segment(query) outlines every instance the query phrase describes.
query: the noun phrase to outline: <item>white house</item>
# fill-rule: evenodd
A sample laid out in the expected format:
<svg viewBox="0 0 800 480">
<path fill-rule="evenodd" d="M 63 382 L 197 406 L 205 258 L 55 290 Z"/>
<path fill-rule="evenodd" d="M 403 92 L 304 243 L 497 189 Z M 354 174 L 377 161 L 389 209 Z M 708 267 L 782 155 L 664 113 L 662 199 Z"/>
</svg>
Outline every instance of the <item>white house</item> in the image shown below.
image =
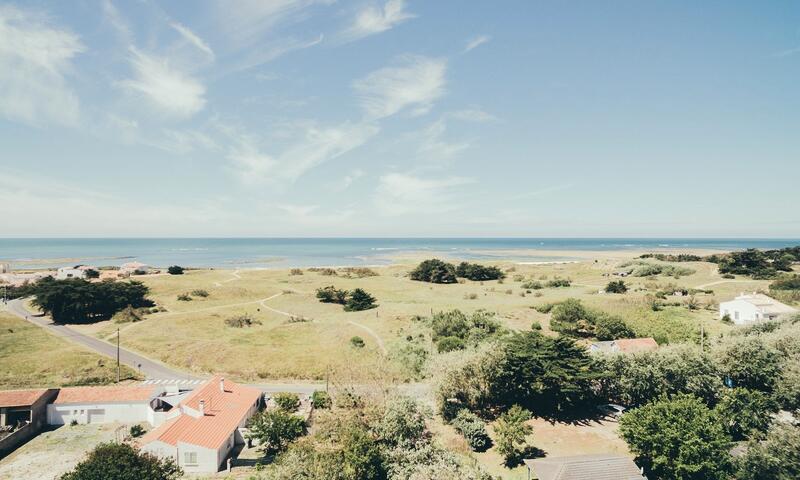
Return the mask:
<svg viewBox="0 0 800 480">
<path fill-rule="evenodd" d="M 259 390 L 224 380 L 222 376 L 215 376 L 183 399 L 178 407 L 168 413 L 166 421 L 159 427 L 149 432 L 139 440 L 142 450 L 164 458 L 171 457 L 186 473 L 217 473 L 228 457 L 234 445 L 243 443 L 244 439 L 240 429 L 244 428 L 248 419 L 257 412 L 261 404 L 262 394 Z"/>
<path fill-rule="evenodd" d="M 119 271 L 124 274 L 131 274 L 129 275 L 138 274 L 145 274 L 150 273 L 151 270 L 150 266 L 140 262 L 129 262 L 121 265 Z"/>
<path fill-rule="evenodd" d="M 796 313 L 798 310 L 782 303 L 768 296 L 754 292 L 750 294 L 743 293 L 732 300 L 725 302 L 721 302 L 719 308 L 719 316 L 721 320 L 727 314 L 734 324 L 741 325 L 766 320 L 772 320 L 784 315 Z"/>
<path fill-rule="evenodd" d="M 158 419 L 160 408 L 156 398 L 164 393 L 164 387 L 149 385 L 147 386 L 125 386 L 71 387 L 61 388 L 55 400 L 47 406 L 47 420 L 49 425 L 59 425 L 70 424 L 73 420 L 79 423 L 109 423 L 113 422 L 128 423 L 148 422 L 155 426 L 160 423 Z"/>
<path fill-rule="evenodd" d="M 80 278 L 82 279 L 87 277 L 87 271 L 90 270 L 98 271 L 93 267 L 85 265 L 77 265 L 75 266 L 58 268 L 56 275 L 56 279 L 63 280 L 73 278 Z"/>
</svg>

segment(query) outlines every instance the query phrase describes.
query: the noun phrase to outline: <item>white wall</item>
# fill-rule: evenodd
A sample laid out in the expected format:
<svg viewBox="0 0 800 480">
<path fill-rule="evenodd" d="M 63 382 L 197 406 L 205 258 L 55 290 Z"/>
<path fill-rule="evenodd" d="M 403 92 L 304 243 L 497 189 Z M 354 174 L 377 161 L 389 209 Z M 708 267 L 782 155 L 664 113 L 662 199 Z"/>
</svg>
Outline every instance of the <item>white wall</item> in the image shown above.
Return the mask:
<svg viewBox="0 0 800 480">
<path fill-rule="evenodd" d="M 210 449 L 182 442 L 178 442 L 177 448 L 178 460 L 179 466 L 187 473 L 214 473 L 219 471 L 221 462 L 220 457 L 221 453 L 215 449 Z M 186 453 L 197 453 L 197 464 L 186 464 Z"/>
<path fill-rule="evenodd" d="M 763 319 L 756 306 L 748 302 L 741 300 L 732 300 L 732 301 L 720 303 L 720 311 L 719 315 L 720 319 L 724 317 L 725 313 L 729 315 L 734 324 L 739 325 L 755 322 Z"/>
<path fill-rule="evenodd" d="M 151 422 L 152 412 L 148 403 L 108 403 L 106 404 L 51 404 L 47 406 L 47 419 L 49 425 L 60 425 L 69 424 L 74 419 L 79 423 L 110 423 L 114 422 L 125 423 Z M 91 411 L 96 411 L 93 419 Z M 102 411 L 102 418 L 98 415 Z"/>
<path fill-rule="evenodd" d="M 85 271 L 83 270 L 71 268 L 59 268 L 55 277 L 60 280 L 71 278 L 85 278 Z"/>
</svg>

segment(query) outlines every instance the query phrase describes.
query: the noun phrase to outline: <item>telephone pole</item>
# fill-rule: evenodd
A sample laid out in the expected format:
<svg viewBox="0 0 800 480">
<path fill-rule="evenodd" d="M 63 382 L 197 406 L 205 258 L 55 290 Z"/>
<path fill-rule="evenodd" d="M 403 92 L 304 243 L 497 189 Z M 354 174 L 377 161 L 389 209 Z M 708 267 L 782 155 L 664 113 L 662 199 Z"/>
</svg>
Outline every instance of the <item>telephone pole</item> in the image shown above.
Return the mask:
<svg viewBox="0 0 800 480">
<path fill-rule="evenodd" d="M 120 330 L 118 327 L 117 332 L 117 383 L 121 382 L 120 381 Z"/>
</svg>

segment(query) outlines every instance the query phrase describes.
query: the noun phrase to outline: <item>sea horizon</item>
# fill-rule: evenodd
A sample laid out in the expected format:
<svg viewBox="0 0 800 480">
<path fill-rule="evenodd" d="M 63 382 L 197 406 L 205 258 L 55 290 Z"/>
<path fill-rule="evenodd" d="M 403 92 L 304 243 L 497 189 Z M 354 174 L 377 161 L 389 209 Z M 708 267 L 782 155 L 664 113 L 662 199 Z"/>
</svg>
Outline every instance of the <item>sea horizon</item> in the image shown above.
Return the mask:
<svg viewBox="0 0 800 480">
<path fill-rule="evenodd" d="M 14 268 L 42 269 L 82 263 L 100 266 L 112 266 L 134 260 L 158 267 L 176 264 L 192 268 L 281 268 L 323 266 L 389 265 L 395 256 L 420 253 L 471 260 L 556 261 L 577 260 L 568 251 L 613 251 L 659 249 L 735 250 L 749 248 L 779 248 L 800 244 L 800 239 L 784 238 L 628 237 L 26 237 L 14 238 L 0 238 L 0 261 L 11 263 Z M 565 255 L 553 255 L 559 251 L 564 251 Z M 549 253 L 537 255 L 536 250 Z"/>
</svg>

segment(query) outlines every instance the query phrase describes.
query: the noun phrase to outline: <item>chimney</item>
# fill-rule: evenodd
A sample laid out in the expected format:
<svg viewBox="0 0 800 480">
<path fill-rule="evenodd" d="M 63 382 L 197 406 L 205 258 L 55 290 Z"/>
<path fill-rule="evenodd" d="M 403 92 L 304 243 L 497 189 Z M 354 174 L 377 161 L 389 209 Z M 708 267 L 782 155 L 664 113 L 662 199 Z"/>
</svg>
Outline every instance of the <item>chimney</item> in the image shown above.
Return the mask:
<svg viewBox="0 0 800 480">
<path fill-rule="evenodd" d="M 223 393 L 225 392 L 224 378 L 221 378 L 219 384 L 220 391 Z"/>
<path fill-rule="evenodd" d="M 205 401 L 200 399 L 199 406 L 200 415 L 203 416 L 205 415 Z"/>
</svg>

